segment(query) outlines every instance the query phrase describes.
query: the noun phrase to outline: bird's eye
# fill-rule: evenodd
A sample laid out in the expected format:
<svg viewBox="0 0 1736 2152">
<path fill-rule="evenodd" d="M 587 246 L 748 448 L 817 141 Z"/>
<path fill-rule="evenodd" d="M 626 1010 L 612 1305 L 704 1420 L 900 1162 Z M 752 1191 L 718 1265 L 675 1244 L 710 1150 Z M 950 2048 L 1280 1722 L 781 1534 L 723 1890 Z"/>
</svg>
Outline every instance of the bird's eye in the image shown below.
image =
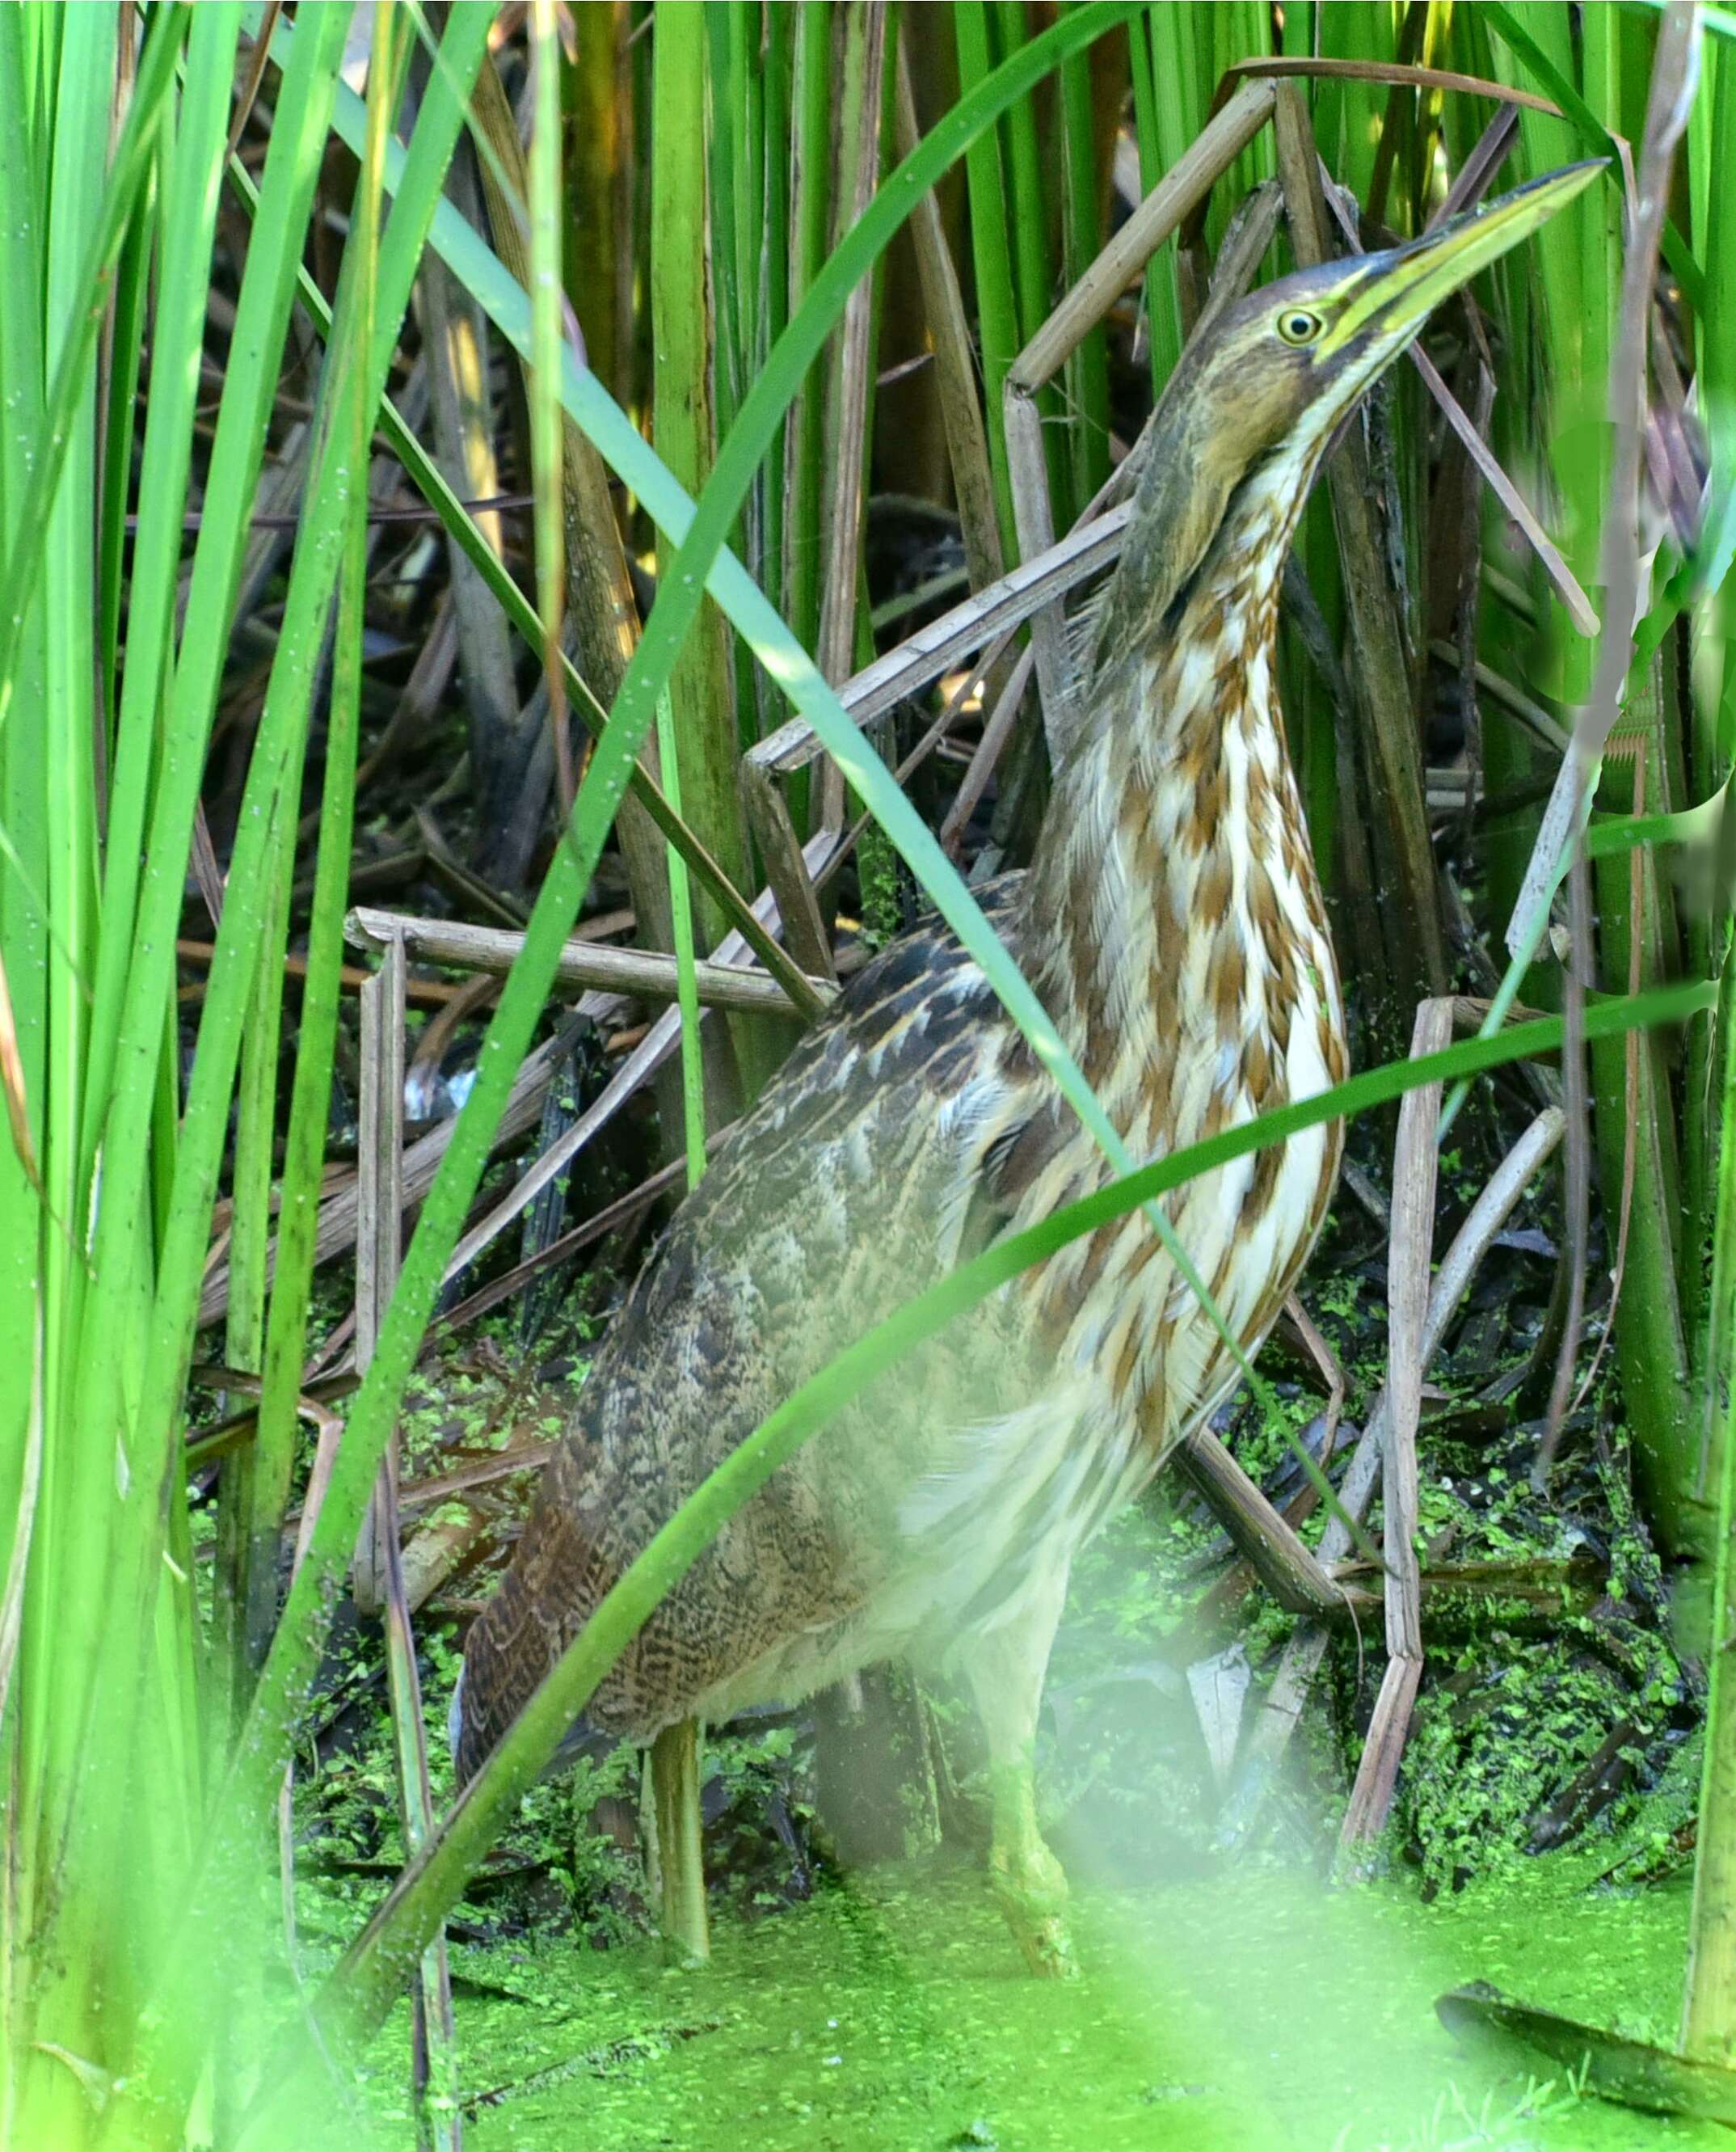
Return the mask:
<svg viewBox="0 0 1736 2152">
<path fill-rule="evenodd" d="M 1278 333 L 1283 341 L 1293 346 L 1305 346 L 1317 338 L 1323 327 L 1321 317 L 1313 312 L 1299 308 L 1287 310 L 1279 316 L 1277 325 Z"/>
</svg>

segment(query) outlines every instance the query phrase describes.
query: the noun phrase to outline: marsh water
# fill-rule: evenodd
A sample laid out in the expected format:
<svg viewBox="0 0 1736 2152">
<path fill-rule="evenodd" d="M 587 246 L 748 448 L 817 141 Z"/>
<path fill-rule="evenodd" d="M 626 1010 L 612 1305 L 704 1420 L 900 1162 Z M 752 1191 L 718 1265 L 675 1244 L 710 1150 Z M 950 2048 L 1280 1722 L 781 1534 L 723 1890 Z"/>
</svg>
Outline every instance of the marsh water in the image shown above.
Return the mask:
<svg viewBox="0 0 1736 2152">
<path fill-rule="evenodd" d="M 668 1970 L 650 1943 L 600 1952 L 572 1941 L 453 1952 L 470 2152 L 620 2152 L 669 2146 L 691 2152 L 908 2152 L 974 2146 L 1015 2152 L 1100 2152 L 1148 2145 L 1180 2152 L 1439 2152 L 1480 2145 L 1519 2152 L 1610 2152 L 1729 2144 L 1722 2129 L 1629 2114 L 1466 2054 L 1439 2025 L 1431 2006 L 1442 1990 L 1480 1977 L 1543 2005 L 1652 2038 L 1670 2038 L 1679 2001 L 1688 1902 L 1686 1880 L 1625 1895 L 1589 1888 L 1589 1865 L 1556 1858 L 1425 1906 L 1402 1879 L 1336 1889 L 1272 1865 L 1116 1888 L 1101 1878 L 1080 1892 L 1076 1917 L 1084 1977 L 1063 1987 L 1026 1978 L 974 1869 L 943 1860 L 874 1869 L 766 1918 L 720 1921 L 708 1967 Z M 370 2101 L 386 2142 L 412 2142 L 407 2112 L 394 2097 L 405 2054 L 402 2013 L 377 2048 Z"/>
</svg>

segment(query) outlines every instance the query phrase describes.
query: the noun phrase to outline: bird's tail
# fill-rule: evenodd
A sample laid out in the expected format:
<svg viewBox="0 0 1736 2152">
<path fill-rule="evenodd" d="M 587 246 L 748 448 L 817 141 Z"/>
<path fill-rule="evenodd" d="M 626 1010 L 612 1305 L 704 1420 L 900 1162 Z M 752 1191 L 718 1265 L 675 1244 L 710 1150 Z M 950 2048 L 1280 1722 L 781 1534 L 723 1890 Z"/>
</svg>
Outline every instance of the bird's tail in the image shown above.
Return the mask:
<svg viewBox="0 0 1736 2152">
<path fill-rule="evenodd" d="M 597 1525 L 595 1495 L 581 1484 L 564 1449 L 552 1464 L 500 1587 L 474 1622 L 466 1640 L 463 1670 L 449 1712 L 448 1736 L 459 1782 L 467 1784 L 520 1714 L 615 1579 Z M 565 1769 L 582 1754 L 607 1754 L 613 1739 L 581 1718 L 570 1731 L 547 1769 Z"/>
</svg>

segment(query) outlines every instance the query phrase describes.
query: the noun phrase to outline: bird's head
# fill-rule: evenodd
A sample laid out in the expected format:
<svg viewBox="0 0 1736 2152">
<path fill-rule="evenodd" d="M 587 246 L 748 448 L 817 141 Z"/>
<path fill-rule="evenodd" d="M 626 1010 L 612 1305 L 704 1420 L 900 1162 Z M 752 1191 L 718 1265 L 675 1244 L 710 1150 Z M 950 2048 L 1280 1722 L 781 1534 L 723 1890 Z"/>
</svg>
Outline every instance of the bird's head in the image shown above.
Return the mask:
<svg viewBox="0 0 1736 2152">
<path fill-rule="evenodd" d="M 1437 303 L 1533 231 L 1601 173 L 1604 160 L 1592 160 L 1550 174 L 1404 245 L 1293 273 L 1241 298 L 1191 342 L 1163 393 L 1121 557 L 1101 616 L 1095 655 L 1098 672 L 1166 630 L 1227 526 L 1235 521 L 1255 562 L 1275 578 L 1306 492 L 1340 420 L 1412 339 Z"/>
</svg>

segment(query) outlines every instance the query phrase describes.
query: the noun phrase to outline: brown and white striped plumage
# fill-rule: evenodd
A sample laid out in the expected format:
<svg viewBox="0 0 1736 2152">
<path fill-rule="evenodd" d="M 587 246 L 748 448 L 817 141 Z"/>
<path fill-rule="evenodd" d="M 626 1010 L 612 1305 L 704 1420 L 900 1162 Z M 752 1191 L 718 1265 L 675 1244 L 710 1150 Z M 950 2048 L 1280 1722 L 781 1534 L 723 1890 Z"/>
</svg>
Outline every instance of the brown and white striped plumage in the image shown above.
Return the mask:
<svg viewBox="0 0 1736 2152">
<path fill-rule="evenodd" d="M 627 1562 L 720 1459 L 844 1345 L 1000 1231 L 1030 1223 L 1100 1183 L 1111 1170 L 949 929 L 930 920 L 864 969 L 772 1082 L 664 1236 L 598 1356 L 502 1590 L 471 1633 L 461 1764 L 478 1762 Z M 1136 1213 L 1025 1274 L 862 1398 L 756 1497 L 659 1612 L 592 1704 L 598 1723 L 643 1742 L 683 1716 L 720 1719 L 747 1703 L 793 1696 L 886 1655 L 939 1647 L 1056 1599 L 1074 1547 L 1144 1481 L 1235 1380 L 1235 1362 L 1144 1218 Z M 984 905 L 1136 1156 L 1158 1155 L 1339 1079 L 1345 1066 L 1335 965 L 1277 713 L 1271 667 L 1282 548 L 1270 543 L 1273 514 L 1288 527 L 1306 485 L 1305 451 L 1293 444 L 1212 529 L 1175 617 L 1099 658 L 1082 734 L 1060 773 L 1033 869 L 990 885 Z M 1321 1129 L 1234 1162 L 1167 1199 L 1181 1239 L 1249 1351 L 1268 1329 L 1324 1218 L 1338 1160 L 1337 1133 Z M 1108 638 L 1140 561 L 1131 552 L 1103 608 Z"/>
<path fill-rule="evenodd" d="M 1171 382 L 1082 686 L 1083 726 L 1060 769 L 1032 869 L 989 885 L 983 902 L 1136 1157 L 1160 1155 L 1339 1080 L 1347 1064 L 1336 967 L 1278 715 L 1273 670 L 1278 581 L 1298 514 L 1332 429 L 1421 320 L 1383 307 L 1386 287 L 1445 274 L 1425 242 L 1284 280 L 1233 307 Z M 1000 1232 L 1030 1224 L 1102 1182 L 1111 1170 L 949 930 L 931 920 L 868 965 L 792 1055 L 671 1225 L 597 1358 L 510 1569 L 468 1645 L 458 1760 L 473 1769 L 630 1560 L 724 1455 L 841 1348 Z M 1042 1677 L 1074 1551 L 1232 1387 L 1237 1362 L 1144 1217 L 1135 1213 L 1023 1274 L 863 1394 L 766 1485 L 666 1601 L 594 1698 L 595 1720 L 644 1743 L 673 1722 L 797 1696 L 884 1657 L 957 1655 L 973 1684 L 1010 1795 L 995 1855 L 1009 1896 L 1031 1907 L 1027 1954 L 1051 1970 L 1062 1959 L 1058 1871 L 1035 1834 L 1028 1763 Z M 1339 1162 L 1336 1127 L 1316 1129 L 1192 1180 L 1166 1199 L 1172 1223 L 1247 1352 L 1266 1335 L 1324 1221 Z M 1296 348 L 1287 332 L 1313 322 L 1317 348 Z"/>
</svg>

